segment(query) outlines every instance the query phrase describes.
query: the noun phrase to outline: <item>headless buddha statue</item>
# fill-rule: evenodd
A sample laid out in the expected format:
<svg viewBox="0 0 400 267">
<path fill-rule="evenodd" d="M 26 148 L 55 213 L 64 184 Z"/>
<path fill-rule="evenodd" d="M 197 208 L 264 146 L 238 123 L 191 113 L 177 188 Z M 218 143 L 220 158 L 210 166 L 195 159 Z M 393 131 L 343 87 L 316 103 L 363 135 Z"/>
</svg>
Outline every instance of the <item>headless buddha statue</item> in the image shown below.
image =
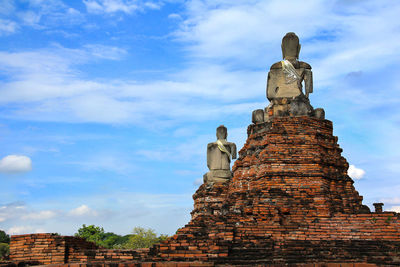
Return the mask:
<svg viewBox="0 0 400 267">
<path fill-rule="evenodd" d="M 230 165 L 231 159 L 236 159 L 236 153 L 237 149 L 235 144 L 227 141 L 227 128 L 221 124 L 216 131 L 217 141 L 207 145 L 207 165 L 210 171 L 203 175 L 204 183 L 215 183 L 224 182 L 228 180 L 232 177 L 232 173 L 230 169 Z"/>
<path fill-rule="evenodd" d="M 265 108 L 265 111 L 260 109 L 254 111 L 252 119 L 253 123 L 269 122 L 273 116 L 309 116 L 324 119 L 325 115 L 323 109 L 313 109 L 309 100 L 309 94 L 313 92 L 313 80 L 311 67 L 307 62 L 298 61 L 301 46 L 299 42 L 299 39 L 295 33 L 289 32 L 283 37 L 281 46 L 282 50 L 283 60 L 272 65 L 268 74 L 266 94 L 270 102 L 269 106 Z M 304 82 L 304 91 L 303 89 Z"/>
<path fill-rule="evenodd" d="M 313 92 L 313 87 L 311 66 L 307 63 L 298 60 L 300 50 L 301 46 L 299 42 L 299 39 L 296 34 L 291 32 L 286 34 L 283 38 L 281 46 L 282 50 L 283 60 L 272 65 L 268 74 L 267 91 L 267 98 L 271 101 L 277 98 L 293 98 L 303 94 L 308 98 L 309 94 Z M 305 92 L 302 91 L 302 84 L 303 80 L 305 84 Z"/>
</svg>

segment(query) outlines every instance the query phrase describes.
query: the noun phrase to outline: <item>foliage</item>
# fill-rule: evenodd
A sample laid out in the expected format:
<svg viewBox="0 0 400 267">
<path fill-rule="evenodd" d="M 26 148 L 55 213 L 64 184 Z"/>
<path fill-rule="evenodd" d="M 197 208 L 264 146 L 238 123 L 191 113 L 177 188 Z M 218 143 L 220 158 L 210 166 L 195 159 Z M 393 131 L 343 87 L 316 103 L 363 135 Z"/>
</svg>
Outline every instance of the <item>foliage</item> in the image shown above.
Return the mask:
<svg viewBox="0 0 400 267">
<path fill-rule="evenodd" d="M 121 236 L 110 232 L 105 234 L 105 237 L 103 241 L 104 247 L 109 248 L 115 248 L 119 246 L 121 246 L 128 241 L 129 237 L 130 236 Z"/>
<path fill-rule="evenodd" d="M 92 225 L 86 226 L 84 223 L 83 225 L 79 230 L 78 228 L 78 233 L 75 234 L 75 236 L 81 237 L 87 240 L 95 243 L 98 245 L 103 246 L 99 243 L 102 243 L 105 237 L 104 229 L 102 227 L 98 227 L 94 225 Z"/>
<path fill-rule="evenodd" d="M 140 227 L 135 227 L 132 234 L 123 236 L 119 235 L 109 232 L 105 233 L 103 228 L 93 225 L 86 226 L 84 223 L 83 225 L 78 231 L 75 236 L 81 237 L 87 240 L 95 243 L 100 246 L 105 248 L 122 249 L 133 249 L 150 247 L 155 244 L 168 238 L 168 235 L 161 235 L 157 237 L 156 233 L 151 229 L 147 229 Z"/>
<path fill-rule="evenodd" d="M 166 235 L 160 235 L 158 238 L 157 235 L 153 229 L 147 229 L 140 227 L 136 227 L 133 229 L 133 233 L 129 238 L 129 239 L 127 243 L 125 243 L 124 248 L 130 249 L 147 248 L 151 247 L 155 244 L 160 242 L 168 238 L 168 236 Z"/>
<path fill-rule="evenodd" d="M 9 252 L 9 244 L 5 243 L 0 243 L 0 260 L 3 260 L 8 258 Z"/>
<path fill-rule="evenodd" d="M 8 244 L 10 243 L 10 239 L 9 235 L 8 235 L 2 230 L 0 230 L 0 243 L 8 243 Z"/>
<path fill-rule="evenodd" d="M 162 234 L 157 238 L 159 239 L 158 242 L 160 242 L 164 241 L 169 238 L 169 236 L 164 234 Z"/>
</svg>

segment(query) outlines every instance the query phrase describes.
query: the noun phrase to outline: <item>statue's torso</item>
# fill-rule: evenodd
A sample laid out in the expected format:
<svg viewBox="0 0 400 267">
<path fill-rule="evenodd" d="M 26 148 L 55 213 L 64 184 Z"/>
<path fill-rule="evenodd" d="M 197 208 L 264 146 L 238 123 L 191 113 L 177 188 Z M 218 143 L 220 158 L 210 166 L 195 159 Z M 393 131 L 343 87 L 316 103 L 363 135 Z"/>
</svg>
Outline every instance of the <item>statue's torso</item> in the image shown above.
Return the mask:
<svg viewBox="0 0 400 267">
<path fill-rule="evenodd" d="M 218 144 L 216 142 L 208 144 L 208 148 L 207 155 L 208 159 L 207 160 L 208 166 L 210 170 L 230 170 L 230 158 L 228 154 L 224 152 L 223 152 L 218 148 Z M 223 143 L 226 149 L 231 153 L 231 146 L 229 142 L 225 142 Z"/>
<path fill-rule="evenodd" d="M 292 80 L 289 84 L 287 81 L 286 75 L 281 66 L 281 62 L 277 62 L 271 66 L 270 72 L 268 73 L 267 90 L 267 97 L 270 101 L 275 98 L 292 98 L 298 96 L 302 94 L 302 83 L 305 69 L 311 69 L 310 65 L 304 62 L 299 62 L 293 65 L 297 73 L 301 79 L 299 80 Z"/>
</svg>

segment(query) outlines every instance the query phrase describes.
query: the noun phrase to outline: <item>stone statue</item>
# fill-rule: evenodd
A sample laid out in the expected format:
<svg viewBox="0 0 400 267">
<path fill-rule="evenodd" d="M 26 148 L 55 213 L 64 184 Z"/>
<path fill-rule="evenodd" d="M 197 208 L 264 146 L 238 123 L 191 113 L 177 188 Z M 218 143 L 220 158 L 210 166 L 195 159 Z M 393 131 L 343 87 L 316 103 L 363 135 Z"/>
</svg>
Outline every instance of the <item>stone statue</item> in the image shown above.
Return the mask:
<svg viewBox="0 0 400 267">
<path fill-rule="evenodd" d="M 298 60 L 300 50 L 301 46 L 299 42 L 299 39 L 295 33 L 290 32 L 283 37 L 281 46 L 282 50 L 283 60 L 272 65 L 269 74 L 268 72 L 267 93 L 267 98 L 271 101 L 276 98 L 293 98 L 303 94 L 302 87 L 303 80 L 305 84 L 305 97 L 308 98 L 309 94 L 313 92 L 313 86 L 311 66 L 307 63 Z"/>
<path fill-rule="evenodd" d="M 224 182 L 228 180 L 232 177 L 232 173 L 230 169 L 230 165 L 231 159 L 236 159 L 237 155 L 236 154 L 237 149 L 235 144 L 227 141 L 227 128 L 221 124 L 216 131 L 217 141 L 207 145 L 207 165 L 210 171 L 203 175 L 204 183 L 215 183 Z"/>
<path fill-rule="evenodd" d="M 259 110 L 253 111 L 252 118 L 252 122 L 256 124 L 270 121 L 273 116 L 309 116 L 324 119 L 325 115 L 324 110 L 320 108 L 314 110 L 309 101 L 309 94 L 313 92 L 313 80 L 311 66 L 307 63 L 298 60 L 301 46 L 297 35 L 291 31 L 283 37 L 281 46 L 282 50 L 283 60 L 273 64 L 270 69 L 268 75 L 266 92 L 267 98 L 270 102 L 269 106 L 265 108 L 265 111 Z M 303 89 L 304 82 L 304 91 Z"/>
</svg>

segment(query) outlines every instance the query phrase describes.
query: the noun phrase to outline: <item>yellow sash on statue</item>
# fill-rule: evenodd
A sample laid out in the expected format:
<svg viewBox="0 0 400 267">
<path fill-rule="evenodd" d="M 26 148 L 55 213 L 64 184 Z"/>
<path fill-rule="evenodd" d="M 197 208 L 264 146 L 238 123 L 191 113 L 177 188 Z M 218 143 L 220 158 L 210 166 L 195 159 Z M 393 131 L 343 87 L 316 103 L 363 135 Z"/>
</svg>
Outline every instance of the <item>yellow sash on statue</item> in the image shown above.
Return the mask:
<svg viewBox="0 0 400 267">
<path fill-rule="evenodd" d="M 285 76 L 286 83 L 288 84 L 301 79 L 300 75 L 299 75 L 294 67 L 291 63 L 291 62 L 285 59 L 281 61 L 283 71 L 286 75 Z"/>
<path fill-rule="evenodd" d="M 226 148 L 220 140 L 217 140 L 217 143 L 219 150 L 225 153 L 227 153 L 229 158 L 231 157 L 231 154 Z"/>
</svg>

